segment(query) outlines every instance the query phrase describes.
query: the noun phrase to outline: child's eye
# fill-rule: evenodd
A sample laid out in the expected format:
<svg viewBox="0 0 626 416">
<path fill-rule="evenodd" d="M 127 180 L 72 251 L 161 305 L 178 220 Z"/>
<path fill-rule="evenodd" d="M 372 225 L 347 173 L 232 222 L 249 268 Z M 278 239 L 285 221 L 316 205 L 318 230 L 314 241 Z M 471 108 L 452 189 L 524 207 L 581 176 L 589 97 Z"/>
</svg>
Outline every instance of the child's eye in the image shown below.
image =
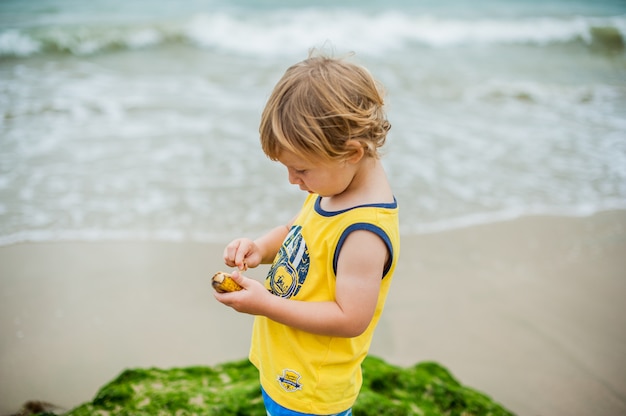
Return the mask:
<svg viewBox="0 0 626 416">
<path fill-rule="evenodd" d="M 295 172 L 298 174 L 304 174 L 308 171 L 306 169 L 302 170 L 297 170 L 296 168 Z"/>
</svg>

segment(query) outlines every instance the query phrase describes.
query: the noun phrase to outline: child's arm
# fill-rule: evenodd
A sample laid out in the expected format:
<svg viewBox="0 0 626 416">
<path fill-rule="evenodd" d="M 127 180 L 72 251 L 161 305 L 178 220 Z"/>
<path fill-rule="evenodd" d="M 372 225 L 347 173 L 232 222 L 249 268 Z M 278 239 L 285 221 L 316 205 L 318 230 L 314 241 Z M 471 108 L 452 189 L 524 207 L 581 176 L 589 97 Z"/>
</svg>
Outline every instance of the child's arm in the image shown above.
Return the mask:
<svg viewBox="0 0 626 416">
<path fill-rule="evenodd" d="M 338 260 L 336 292 L 335 301 L 319 302 L 306 302 L 281 298 L 268 292 L 260 282 L 246 278 L 235 272 L 232 277 L 247 290 L 225 294 L 215 293 L 217 300 L 241 312 L 257 315 L 263 315 L 277 322 L 309 332 L 324 335 L 346 337 L 354 337 L 360 335 L 368 326 L 375 312 L 384 266 L 388 258 L 388 250 L 383 241 L 376 235 L 368 231 L 361 230 L 352 232 L 345 241 Z"/>
<path fill-rule="evenodd" d="M 255 267 L 261 264 L 266 264 L 272 262 L 282 243 L 295 219 L 295 217 L 287 224 L 276 227 L 257 239 L 253 241 L 247 238 L 242 238 L 236 239 L 231 242 L 225 247 L 223 256 L 226 265 L 230 267 L 236 267 L 241 270 L 243 270 L 248 267 Z"/>
</svg>

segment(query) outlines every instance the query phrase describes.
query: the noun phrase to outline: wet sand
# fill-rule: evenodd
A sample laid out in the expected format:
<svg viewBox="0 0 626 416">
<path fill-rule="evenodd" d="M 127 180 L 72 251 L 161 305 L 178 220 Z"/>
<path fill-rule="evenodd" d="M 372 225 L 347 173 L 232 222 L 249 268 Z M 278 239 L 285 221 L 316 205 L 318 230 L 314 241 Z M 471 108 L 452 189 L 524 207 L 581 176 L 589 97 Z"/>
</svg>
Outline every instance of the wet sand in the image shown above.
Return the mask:
<svg viewBox="0 0 626 416">
<path fill-rule="evenodd" d="M 403 236 L 401 258 L 388 302 L 370 352 L 392 363 L 404 366 L 431 359 L 442 363 L 463 383 L 481 390 L 521 416 L 626 415 L 626 229 L 626 211 L 614 211 L 583 218 L 535 217 L 420 236 Z M 167 243 L 66 243 L 20 244 L 0 248 L 0 416 L 15 411 L 27 400 L 45 400 L 69 409 L 92 398 L 98 389 L 128 367 L 210 365 L 247 356 L 252 317 L 235 313 L 214 301 L 208 280 L 214 271 L 225 269 L 221 260 L 222 244 Z M 249 276 L 263 279 L 267 266 L 248 272 Z"/>
</svg>

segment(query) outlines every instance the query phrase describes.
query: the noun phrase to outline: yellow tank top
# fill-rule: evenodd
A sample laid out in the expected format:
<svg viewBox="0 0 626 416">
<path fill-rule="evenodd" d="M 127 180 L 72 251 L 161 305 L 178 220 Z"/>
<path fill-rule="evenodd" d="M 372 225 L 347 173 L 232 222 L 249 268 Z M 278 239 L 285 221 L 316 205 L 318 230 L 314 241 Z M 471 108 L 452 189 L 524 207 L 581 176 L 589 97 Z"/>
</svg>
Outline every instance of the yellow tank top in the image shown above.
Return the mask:
<svg viewBox="0 0 626 416">
<path fill-rule="evenodd" d="M 378 302 L 373 319 L 365 332 L 355 338 L 346 338 L 316 335 L 283 325 L 262 316 L 255 317 L 249 360 L 259 369 L 261 385 L 272 399 L 286 408 L 304 413 L 329 414 L 344 411 L 352 406 L 358 395 L 362 383 L 361 364 L 368 351 L 375 328 L 381 315 L 399 255 L 400 242 L 397 204 L 377 204 L 360 206 L 337 212 L 325 212 L 320 205 L 321 198 L 314 194 L 308 196 L 300 213 L 283 243 L 265 280 L 265 285 L 274 295 L 304 301 L 334 301 L 337 259 L 343 243 L 350 232 L 357 230 L 368 230 L 378 235 L 387 246 L 391 258 L 384 270 Z"/>
</svg>

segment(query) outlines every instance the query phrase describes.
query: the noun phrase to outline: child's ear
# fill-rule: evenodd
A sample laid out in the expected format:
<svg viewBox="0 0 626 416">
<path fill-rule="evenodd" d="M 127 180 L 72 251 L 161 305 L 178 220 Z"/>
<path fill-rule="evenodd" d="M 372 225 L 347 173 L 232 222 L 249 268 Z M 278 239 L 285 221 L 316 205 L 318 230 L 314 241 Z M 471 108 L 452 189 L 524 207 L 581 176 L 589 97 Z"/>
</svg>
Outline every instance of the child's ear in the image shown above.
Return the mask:
<svg viewBox="0 0 626 416">
<path fill-rule="evenodd" d="M 365 150 L 362 143 L 357 140 L 351 139 L 346 142 L 346 147 L 349 152 L 349 156 L 347 156 L 346 161 L 350 163 L 357 163 L 363 158 L 365 154 Z"/>
</svg>

